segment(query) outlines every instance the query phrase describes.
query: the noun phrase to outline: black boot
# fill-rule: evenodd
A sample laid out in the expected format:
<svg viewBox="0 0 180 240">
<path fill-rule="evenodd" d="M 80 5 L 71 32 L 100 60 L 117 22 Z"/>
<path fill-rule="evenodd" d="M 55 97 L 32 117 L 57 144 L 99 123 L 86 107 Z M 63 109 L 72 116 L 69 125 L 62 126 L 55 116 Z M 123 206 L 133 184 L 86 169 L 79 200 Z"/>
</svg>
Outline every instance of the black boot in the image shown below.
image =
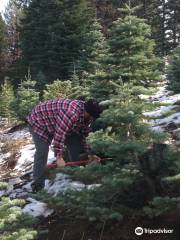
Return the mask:
<svg viewBox="0 0 180 240">
<path fill-rule="evenodd" d="M 40 191 L 44 188 L 44 185 L 34 182 L 31 184 L 32 192 L 35 193 L 36 193 Z"/>
</svg>

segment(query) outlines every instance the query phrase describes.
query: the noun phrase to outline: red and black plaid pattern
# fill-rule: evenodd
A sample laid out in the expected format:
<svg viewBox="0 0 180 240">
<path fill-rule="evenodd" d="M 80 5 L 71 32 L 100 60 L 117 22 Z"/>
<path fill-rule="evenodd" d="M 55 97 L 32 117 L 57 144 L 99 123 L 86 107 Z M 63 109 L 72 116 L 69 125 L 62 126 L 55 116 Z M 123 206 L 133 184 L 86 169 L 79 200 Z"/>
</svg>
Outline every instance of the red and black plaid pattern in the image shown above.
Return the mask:
<svg viewBox="0 0 180 240">
<path fill-rule="evenodd" d="M 63 99 L 57 99 L 53 100 L 49 100 L 36 106 L 28 116 L 27 120 L 30 125 L 35 133 L 40 137 L 51 144 L 52 138 L 55 152 L 55 156 L 61 157 L 63 155 L 64 147 L 65 140 L 67 135 L 72 134 L 70 133 L 75 132 L 82 136 L 82 143 L 84 148 L 86 152 L 90 152 L 90 147 L 86 142 L 86 138 L 90 131 L 90 126 L 84 123 L 84 101 L 77 100 Z"/>
</svg>

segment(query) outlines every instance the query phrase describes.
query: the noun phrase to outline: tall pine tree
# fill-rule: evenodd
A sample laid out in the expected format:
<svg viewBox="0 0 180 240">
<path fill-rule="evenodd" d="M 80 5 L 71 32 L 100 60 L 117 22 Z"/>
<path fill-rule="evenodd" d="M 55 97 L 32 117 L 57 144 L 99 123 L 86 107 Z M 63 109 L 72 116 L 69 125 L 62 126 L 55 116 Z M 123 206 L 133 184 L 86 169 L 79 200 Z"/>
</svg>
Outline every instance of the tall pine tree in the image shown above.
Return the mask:
<svg viewBox="0 0 180 240">
<path fill-rule="evenodd" d="M 168 0 L 167 3 L 167 13 L 168 17 L 167 22 L 167 39 L 168 45 L 167 43 L 168 49 L 168 50 L 172 50 L 173 49 L 177 46 L 180 41 L 180 1 L 178 0 Z"/>
<path fill-rule="evenodd" d="M 17 86 L 20 80 L 21 76 L 25 76 L 21 74 L 22 70 L 23 69 L 19 68 L 18 63 L 21 57 L 21 52 L 19 39 L 19 35 L 20 19 L 22 18 L 23 14 L 23 9 L 20 8 L 16 0 L 10 0 L 5 10 L 5 14 L 4 14 L 6 25 L 6 37 L 7 41 L 6 62 L 6 75 L 10 78 L 13 83 L 13 85 Z"/>
<path fill-rule="evenodd" d="M 127 15 L 124 19 L 119 19 L 113 23 L 110 34 L 109 46 L 110 46 L 109 54 L 106 60 L 109 65 L 110 63 L 110 77 L 115 80 L 122 79 L 123 82 L 132 82 L 136 84 L 148 84 L 159 79 L 159 73 L 155 70 L 159 68 L 158 67 L 159 59 L 156 58 L 153 52 L 154 42 L 151 38 L 151 32 L 150 27 L 146 24 L 144 20 L 137 17 L 133 15 L 135 8 L 131 9 L 130 6 L 126 5 L 127 9 L 122 9 L 122 11 L 126 11 Z"/>
<path fill-rule="evenodd" d="M 144 20 L 137 17 L 133 15 L 135 8 L 132 8 L 128 5 L 126 5 L 126 9 L 120 9 L 126 14 L 125 18 L 121 19 L 121 18 L 114 22 L 110 31 L 109 43 L 109 47 L 107 56 L 101 61 L 106 65 L 105 73 L 102 72 L 96 76 L 96 81 L 94 81 L 94 85 L 92 87 L 92 91 L 93 95 L 101 100 L 107 99 L 109 94 L 113 93 L 116 87 L 111 84 L 110 80 L 114 81 L 117 83 L 122 80 L 124 82 L 131 82 L 135 85 L 139 85 L 148 86 L 152 83 L 160 79 L 160 74 L 158 70 L 158 64 L 160 64 L 160 60 L 156 58 L 153 52 L 154 48 L 154 42 L 151 38 L 151 32 L 150 27 L 146 24 Z M 96 88 L 99 86 L 99 89 Z"/>
<path fill-rule="evenodd" d="M 167 72 L 169 83 L 168 81 L 169 89 L 170 89 L 177 93 L 180 93 L 180 44 L 173 52 L 172 57 L 171 55 L 171 60 L 167 70 Z"/>
<path fill-rule="evenodd" d="M 1 13 L 0 16 L 0 83 L 3 82 L 5 67 L 5 24 L 2 18 Z"/>
<path fill-rule="evenodd" d="M 103 58 L 106 54 L 107 51 L 106 40 L 102 32 L 102 28 L 98 21 L 96 19 L 92 21 L 92 24 L 84 35 L 83 41 L 84 41 L 82 53 L 81 62 L 83 71 L 86 71 L 90 74 L 95 74 L 97 70 L 99 70 L 101 67 L 100 61 L 99 60 Z"/>
<path fill-rule="evenodd" d="M 82 37 L 88 25 L 89 17 L 87 1 L 83 0 L 52 0 L 48 1 L 44 0 L 32 0 L 27 8 L 25 17 L 22 22 L 21 37 L 21 45 L 23 53 L 23 65 L 31 68 L 32 76 L 38 75 L 39 70 L 43 72 L 47 79 L 47 84 L 58 78 L 63 79 L 68 79 L 72 74 L 71 69 L 72 71 L 74 65 L 80 57 L 80 52 L 82 49 Z"/>
</svg>

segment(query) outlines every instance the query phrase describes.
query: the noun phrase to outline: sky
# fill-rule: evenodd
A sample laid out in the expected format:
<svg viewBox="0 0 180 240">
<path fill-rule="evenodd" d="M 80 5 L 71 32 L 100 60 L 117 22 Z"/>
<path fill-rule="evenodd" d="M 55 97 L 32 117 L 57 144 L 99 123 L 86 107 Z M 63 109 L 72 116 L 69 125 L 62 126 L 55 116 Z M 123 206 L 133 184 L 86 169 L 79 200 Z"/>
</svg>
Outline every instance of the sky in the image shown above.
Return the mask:
<svg viewBox="0 0 180 240">
<path fill-rule="evenodd" d="M 0 0 L 0 12 L 4 11 L 7 4 L 9 0 Z"/>
</svg>

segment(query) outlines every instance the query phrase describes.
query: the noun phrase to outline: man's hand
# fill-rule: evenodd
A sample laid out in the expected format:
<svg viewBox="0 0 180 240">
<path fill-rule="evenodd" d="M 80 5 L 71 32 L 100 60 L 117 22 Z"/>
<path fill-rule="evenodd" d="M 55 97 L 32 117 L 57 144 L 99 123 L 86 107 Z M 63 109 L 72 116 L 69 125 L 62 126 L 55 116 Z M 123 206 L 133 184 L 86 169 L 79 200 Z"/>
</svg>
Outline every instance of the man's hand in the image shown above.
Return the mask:
<svg viewBox="0 0 180 240">
<path fill-rule="evenodd" d="M 56 160 L 57 162 L 57 167 L 64 167 L 66 164 L 63 158 L 61 157 L 58 158 L 58 156 Z"/>
<path fill-rule="evenodd" d="M 97 157 L 99 156 L 93 155 L 88 155 L 88 158 L 90 162 L 100 163 L 101 158 Z"/>
</svg>

